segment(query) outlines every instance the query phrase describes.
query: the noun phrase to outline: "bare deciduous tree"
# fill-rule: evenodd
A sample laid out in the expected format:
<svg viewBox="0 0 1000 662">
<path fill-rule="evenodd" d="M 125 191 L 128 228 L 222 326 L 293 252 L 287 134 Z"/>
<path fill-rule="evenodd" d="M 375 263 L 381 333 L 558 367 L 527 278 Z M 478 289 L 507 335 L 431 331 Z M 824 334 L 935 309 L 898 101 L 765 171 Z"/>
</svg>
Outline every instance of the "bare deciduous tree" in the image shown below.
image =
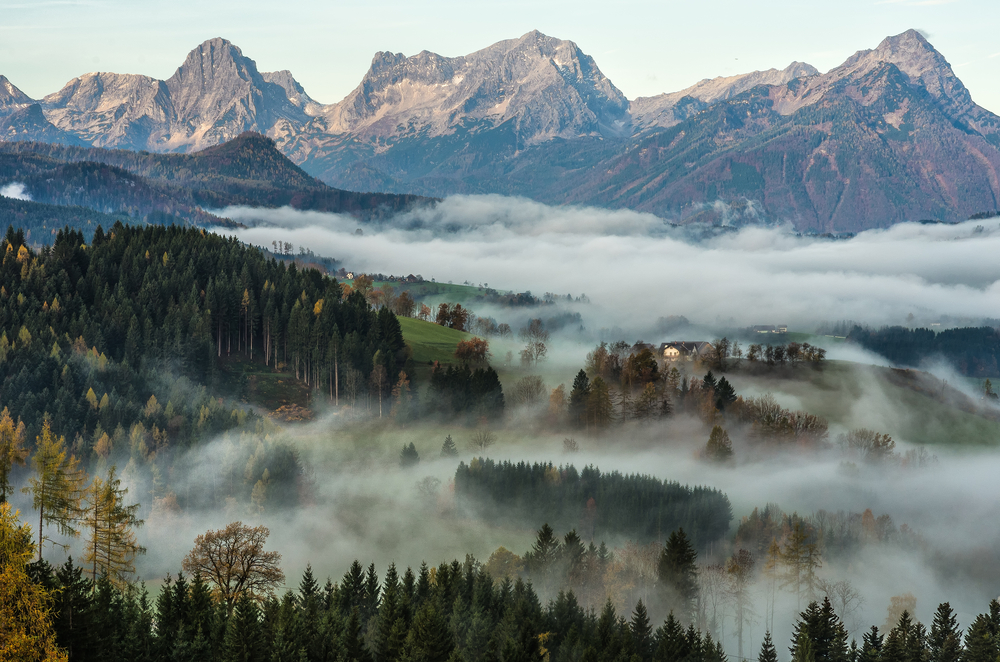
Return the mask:
<svg viewBox="0 0 1000 662">
<path fill-rule="evenodd" d="M 195 538 L 195 548 L 183 559 L 183 569 L 190 573 L 200 572 L 202 576 L 213 584 L 218 599 L 226 604 L 227 614 L 231 614 L 235 603 L 245 593 L 259 601 L 284 582 L 284 575 L 279 566 L 281 555 L 277 552 L 264 551 L 264 545 L 270 531 L 264 526 L 250 527 L 237 520 L 221 530 L 211 530 Z"/>
<path fill-rule="evenodd" d="M 473 435 L 469 445 L 474 450 L 478 452 L 484 452 L 496 443 L 496 434 L 486 428 L 479 428 Z"/>
</svg>

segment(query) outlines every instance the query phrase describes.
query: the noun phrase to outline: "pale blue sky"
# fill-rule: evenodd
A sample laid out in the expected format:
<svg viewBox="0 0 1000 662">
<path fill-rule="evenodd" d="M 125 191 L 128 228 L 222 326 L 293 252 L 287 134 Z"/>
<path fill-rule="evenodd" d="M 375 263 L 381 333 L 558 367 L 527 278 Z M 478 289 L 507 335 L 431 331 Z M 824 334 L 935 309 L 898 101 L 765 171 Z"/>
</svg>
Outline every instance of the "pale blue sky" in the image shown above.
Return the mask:
<svg viewBox="0 0 1000 662">
<path fill-rule="evenodd" d="M 532 29 L 576 42 L 629 98 L 680 89 L 704 78 L 788 65 L 793 60 L 806 61 L 825 72 L 857 50 L 875 47 L 884 37 L 913 27 L 923 30 L 954 67 L 978 103 L 1000 114 L 1000 0 L 849 0 L 806 2 L 799 0 L 625 0 L 608 4 L 582 0 L 484 2 L 479 0 L 413 0 L 357 1 L 284 0 L 279 2 L 184 0 L 159 1 L 115 0 L 0 0 L 0 72 L 35 99 L 56 90 L 73 77 L 91 71 L 142 73 L 161 78 L 170 76 L 191 48 L 217 35 L 233 40 L 264 71 L 289 68 L 311 96 L 324 103 L 337 102 L 359 83 L 375 51 L 386 50 L 411 55 L 424 49 L 450 56 L 465 54 L 502 39 L 516 37 Z"/>
</svg>

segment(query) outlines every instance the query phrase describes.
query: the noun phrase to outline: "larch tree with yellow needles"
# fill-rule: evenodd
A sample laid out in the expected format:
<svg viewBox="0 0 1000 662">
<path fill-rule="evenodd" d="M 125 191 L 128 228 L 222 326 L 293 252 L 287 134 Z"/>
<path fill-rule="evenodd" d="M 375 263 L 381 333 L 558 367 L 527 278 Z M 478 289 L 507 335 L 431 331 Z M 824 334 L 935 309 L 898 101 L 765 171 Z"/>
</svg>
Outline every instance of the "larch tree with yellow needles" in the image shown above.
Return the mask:
<svg viewBox="0 0 1000 662">
<path fill-rule="evenodd" d="M 44 536 L 44 525 L 54 525 L 61 534 L 73 537 L 80 535 L 76 525 L 84 517 L 82 503 L 85 492 L 86 473 L 75 456 L 67 454 L 64 437 L 53 434 L 49 421 L 45 419 L 40 436 L 36 437 L 37 449 L 32 459 L 36 475 L 29 479 L 30 487 L 23 488 L 23 492 L 33 494 L 33 509 L 38 511 L 38 553 L 40 561 L 45 540 L 58 544 L 53 540 Z"/>
</svg>

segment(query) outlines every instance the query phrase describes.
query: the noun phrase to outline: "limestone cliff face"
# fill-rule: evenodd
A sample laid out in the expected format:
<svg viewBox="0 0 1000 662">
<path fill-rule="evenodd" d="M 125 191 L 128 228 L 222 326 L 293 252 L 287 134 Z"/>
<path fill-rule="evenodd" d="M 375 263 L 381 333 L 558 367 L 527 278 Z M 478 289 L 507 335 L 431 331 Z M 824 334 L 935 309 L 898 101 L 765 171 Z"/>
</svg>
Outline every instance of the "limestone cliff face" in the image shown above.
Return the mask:
<svg viewBox="0 0 1000 662">
<path fill-rule="evenodd" d="M 86 147 L 88 143 L 69 133 L 62 131 L 54 126 L 45 117 L 39 104 L 31 103 L 20 107 L 7 115 L 0 117 L 0 142 L 24 142 L 33 141 L 63 145 Z"/>
<path fill-rule="evenodd" d="M 341 102 L 323 110 L 327 132 L 350 133 L 362 137 L 375 137 L 384 140 L 414 132 L 432 137 L 453 133 L 458 127 L 481 123 L 490 128 L 512 121 L 517 139 L 523 145 L 537 144 L 557 137 L 569 139 L 585 136 L 622 137 L 630 132 L 627 99 L 600 71 L 595 62 L 570 41 L 558 40 L 533 31 L 515 40 L 503 41 L 464 57 L 448 58 L 425 51 L 409 58 L 388 52 L 378 53 L 360 85 Z"/>
<path fill-rule="evenodd" d="M 761 85 L 783 85 L 793 80 L 819 75 L 819 71 L 809 64 L 798 62 L 794 62 L 784 69 L 769 69 L 765 71 L 757 71 L 746 74 L 704 80 L 680 91 L 662 94 L 651 97 L 641 97 L 631 101 L 630 112 L 638 130 L 655 127 L 668 128 L 705 109 L 716 102 L 725 100 Z"/>
<path fill-rule="evenodd" d="M 308 119 L 303 110 L 290 99 L 282 83 L 298 86 L 293 79 L 273 83 L 257 71 L 255 63 L 227 40 L 217 38 L 205 42 L 191 52 L 172 77 L 165 81 L 134 74 L 91 73 L 72 80 L 61 90 L 44 98 L 43 106 L 46 116 L 57 128 L 75 135 L 95 146 L 158 151 L 192 151 L 223 142 L 249 130 L 265 133 L 281 118 L 302 122 Z"/>
<path fill-rule="evenodd" d="M 4 76 L 0 75 L 0 116 L 13 112 L 35 102 L 15 86 Z"/>
</svg>

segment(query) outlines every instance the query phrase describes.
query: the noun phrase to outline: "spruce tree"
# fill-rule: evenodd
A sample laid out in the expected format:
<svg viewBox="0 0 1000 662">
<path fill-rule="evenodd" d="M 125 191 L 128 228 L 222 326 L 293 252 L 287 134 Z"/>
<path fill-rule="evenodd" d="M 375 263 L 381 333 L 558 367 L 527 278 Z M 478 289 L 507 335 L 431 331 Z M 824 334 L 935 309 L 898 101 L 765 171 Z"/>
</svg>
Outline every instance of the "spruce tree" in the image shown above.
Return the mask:
<svg viewBox="0 0 1000 662">
<path fill-rule="evenodd" d="M 458 450 L 451 436 L 452 435 L 447 435 L 443 443 L 441 451 L 441 457 L 454 457 L 458 456 Z"/>
<path fill-rule="evenodd" d="M 880 634 L 878 627 L 873 625 L 863 636 L 863 642 L 859 658 L 859 662 L 880 662 L 882 649 L 884 641 L 884 635 Z"/>
<path fill-rule="evenodd" d="M 792 656 L 792 662 L 817 662 L 813 651 L 812 644 L 806 630 L 800 630 L 796 635 L 793 641 L 793 645 L 790 649 Z"/>
<path fill-rule="evenodd" d="M 419 455 L 415 447 L 414 443 L 411 442 L 410 444 L 404 445 L 400 455 L 399 463 L 401 468 L 407 468 L 412 467 L 419 463 Z"/>
<path fill-rule="evenodd" d="M 770 631 L 766 631 L 765 635 L 758 658 L 758 662 L 778 662 L 776 650 L 771 637 Z"/>
<path fill-rule="evenodd" d="M 447 662 L 454 648 L 454 641 L 447 618 L 443 615 L 437 606 L 435 601 L 431 600 L 418 610 L 414 618 L 406 644 L 406 651 L 408 659 L 423 660 L 430 662 Z"/>
<path fill-rule="evenodd" d="M 683 528 L 671 533 L 658 561 L 658 585 L 660 598 L 664 608 L 670 610 L 679 615 L 683 622 L 693 622 L 699 591 L 697 581 L 697 554 L 685 535 Z"/>
<path fill-rule="evenodd" d="M 581 369 L 575 377 L 570 395 L 568 408 L 571 422 L 578 427 L 584 427 L 585 421 L 588 398 L 590 394 L 591 387 L 589 379 L 585 371 Z"/>
<path fill-rule="evenodd" d="M 644 661 L 648 661 L 652 659 L 654 648 L 653 632 L 649 620 L 646 608 L 641 599 L 637 603 L 634 609 L 630 624 L 630 628 L 634 650 L 637 655 Z"/>
<path fill-rule="evenodd" d="M 737 397 L 735 390 L 726 377 L 722 377 L 715 386 L 716 408 L 723 412 L 728 405 L 736 401 Z"/>
<path fill-rule="evenodd" d="M 996 599 L 990 602 L 990 612 L 978 615 L 969 628 L 965 637 L 965 653 L 962 662 L 995 662 L 1000 656 L 1000 604 Z"/>
<path fill-rule="evenodd" d="M 940 604 L 935 614 L 928 640 L 928 662 L 958 662 L 962 656 L 962 633 L 958 626 L 957 619 L 949 603 L 945 602 Z"/>
<path fill-rule="evenodd" d="M 663 625 L 657 630 L 657 647 L 655 659 L 659 662 L 673 662 L 686 659 L 689 651 L 688 643 L 682 627 L 671 611 Z"/>
<path fill-rule="evenodd" d="M 260 618 L 260 611 L 256 603 L 247 592 L 243 592 L 237 601 L 233 614 L 228 620 L 223 645 L 223 662 L 264 662 L 264 641 L 261 635 Z"/>
</svg>

